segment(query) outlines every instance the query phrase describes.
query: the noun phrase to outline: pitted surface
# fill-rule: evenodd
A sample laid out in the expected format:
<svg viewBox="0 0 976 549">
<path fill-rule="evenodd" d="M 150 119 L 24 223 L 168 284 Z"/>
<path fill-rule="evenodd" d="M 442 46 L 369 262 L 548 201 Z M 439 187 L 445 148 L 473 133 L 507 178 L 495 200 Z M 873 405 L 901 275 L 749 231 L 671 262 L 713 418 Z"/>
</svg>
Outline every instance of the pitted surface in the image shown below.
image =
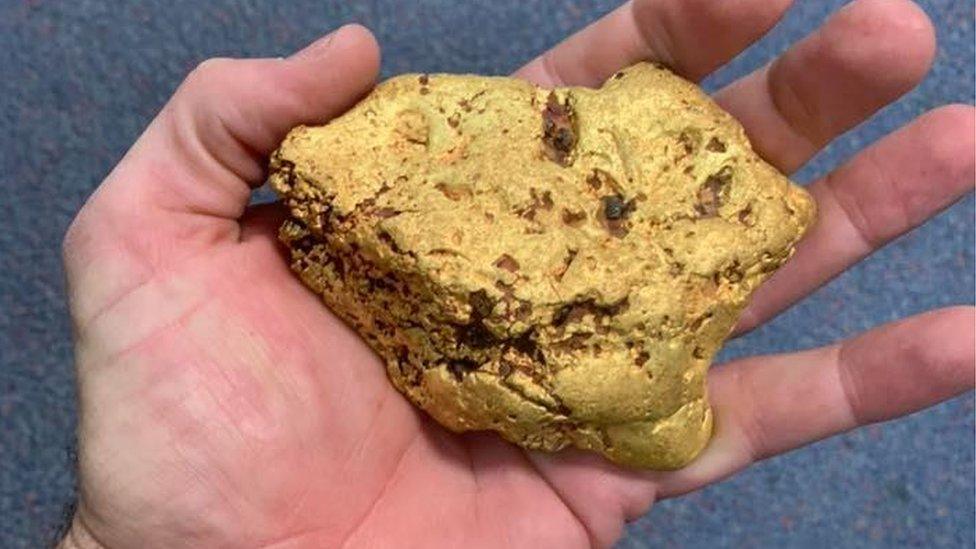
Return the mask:
<svg viewBox="0 0 976 549">
<path fill-rule="evenodd" d="M 753 153 L 739 124 L 691 84 L 652 64 L 640 64 L 617 73 L 599 90 L 575 88 L 544 90 L 515 79 L 446 75 L 405 75 L 389 80 L 348 113 L 324 126 L 295 128 L 272 159 L 272 184 L 294 215 L 281 229 L 281 238 L 292 249 L 293 269 L 385 359 L 391 379 L 398 389 L 445 426 L 457 431 L 491 429 L 521 446 L 554 451 L 571 444 L 603 453 L 616 462 L 638 467 L 675 468 L 692 459 L 708 440 L 712 424 L 704 387 L 705 371 L 753 290 L 785 261 L 815 214 L 812 199 Z"/>
</svg>

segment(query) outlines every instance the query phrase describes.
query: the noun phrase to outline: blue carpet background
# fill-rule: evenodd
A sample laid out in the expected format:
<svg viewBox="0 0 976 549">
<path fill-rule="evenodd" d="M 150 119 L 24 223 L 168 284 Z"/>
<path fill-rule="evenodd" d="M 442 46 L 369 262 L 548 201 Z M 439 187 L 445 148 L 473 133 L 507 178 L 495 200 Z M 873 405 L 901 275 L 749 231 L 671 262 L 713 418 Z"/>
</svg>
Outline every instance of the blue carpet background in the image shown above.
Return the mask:
<svg viewBox="0 0 976 549">
<path fill-rule="evenodd" d="M 0 0 L 0 231 L 0 547 L 36 547 L 48 542 L 74 492 L 70 452 L 75 414 L 69 326 L 64 301 L 58 242 L 74 213 L 146 125 L 188 70 L 209 56 L 284 55 L 343 22 L 359 20 L 375 30 L 384 48 L 383 76 L 409 71 L 504 73 L 613 6 L 606 0 L 459 1 L 455 0 L 338 2 L 322 0 L 278 2 L 252 0 L 111 2 L 101 1 Z M 974 400 L 971 394 L 905 419 L 864 429 L 765 462 L 729 481 L 684 498 L 660 503 L 649 515 L 630 525 L 619 547 L 890 547 L 895 546 L 972 547 L 974 531 Z M 974 302 L 974 203 L 972 195 L 919 230 L 895 242 L 762 329 L 727 346 L 724 358 L 822 345 L 883 322 L 943 305 Z M 974 90 L 973 0 L 928 0 L 920 2 L 939 27 L 940 48 L 934 69 L 920 89 L 834 144 L 799 174 L 805 182 L 928 109 L 947 102 L 973 102 Z M 818 25 L 843 0 L 798 0 L 784 22 L 761 42 L 706 82 L 712 89 L 764 63 Z"/>
</svg>

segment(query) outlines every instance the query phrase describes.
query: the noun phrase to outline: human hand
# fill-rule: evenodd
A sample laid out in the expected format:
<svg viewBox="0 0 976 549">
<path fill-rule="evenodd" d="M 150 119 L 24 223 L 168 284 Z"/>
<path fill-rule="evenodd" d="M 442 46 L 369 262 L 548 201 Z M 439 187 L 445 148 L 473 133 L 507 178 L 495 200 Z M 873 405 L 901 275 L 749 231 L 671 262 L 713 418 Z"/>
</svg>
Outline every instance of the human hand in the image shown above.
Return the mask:
<svg viewBox="0 0 976 549">
<path fill-rule="evenodd" d="M 65 242 L 81 401 L 79 426 L 81 501 L 67 545 L 233 547 L 276 546 L 607 545 L 617 537 L 625 520 L 644 513 L 654 500 L 694 490 L 761 459 L 855 426 L 904 414 L 969 390 L 973 383 L 973 310 L 962 307 L 915 317 L 834 346 L 793 354 L 742 360 L 712 369 L 709 388 L 718 423 L 713 441 L 699 459 L 680 472 L 627 472 L 585 453 L 529 454 L 489 434 L 452 435 L 427 419 L 393 390 L 377 357 L 290 274 L 274 235 L 283 214 L 276 206 L 247 207 L 250 189 L 263 182 L 265 157 L 294 124 L 323 122 L 339 114 L 371 86 L 377 70 L 378 48 L 363 28 L 347 27 L 286 60 L 222 60 L 206 63 L 193 73 L 80 213 Z M 859 0 L 773 64 L 718 93 L 717 99 L 743 122 L 758 152 L 789 174 L 827 142 L 919 82 L 935 50 L 932 29 L 920 11 L 906 0 Z M 820 203 L 820 219 L 791 262 L 761 288 L 740 327 L 752 329 L 896 235 L 909 230 L 972 188 L 974 114 L 970 107 L 947 107 L 925 115 L 810 187 Z M 641 58 L 662 60 L 690 79 L 700 79 L 761 35 L 786 8 L 789 0 L 649 0 L 626 5 L 522 69 L 518 75 L 545 85 L 591 85 Z"/>
</svg>

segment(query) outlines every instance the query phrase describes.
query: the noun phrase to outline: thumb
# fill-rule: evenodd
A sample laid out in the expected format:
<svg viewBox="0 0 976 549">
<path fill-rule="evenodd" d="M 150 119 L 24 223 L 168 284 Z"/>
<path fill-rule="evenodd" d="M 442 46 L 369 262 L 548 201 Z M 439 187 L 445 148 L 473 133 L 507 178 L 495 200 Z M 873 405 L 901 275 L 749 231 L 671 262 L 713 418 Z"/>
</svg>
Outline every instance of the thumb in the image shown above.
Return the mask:
<svg viewBox="0 0 976 549">
<path fill-rule="evenodd" d="M 302 124 L 323 123 L 347 109 L 373 86 L 378 71 L 379 49 L 371 33 L 360 25 L 346 25 L 286 59 L 211 59 L 200 64 L 186 79 L 118 165 L 93 194 L 69 228 L 64 244 L 64 259 L 76 317 L 88 317 L 158 272 L 218 243 L 236 241 L 240 232 L 239 218 L 248 204 L 251 188 L 263 183 L 266 158 L 292 127 Z"/>
<path fill-rule="evenodd" d="M 231 219 L 239 217 L 247 203 L 250 187 L 263 183 L 266 157 L 281 141 L 289 129 L 299 124 L 322 123 L 344 111 L 372 87 L 378 71 L 379 49 L 371 33 L 360 25 L 347 25 L 318 40 L 303 50 L 285 59 L 236 59 L 218 58 L 205 61 L 192 71 L 117 170 L 134 176 L 120 178 L 141 181 L 134 197 L 142 207 L 156 206 L 168 211 L 191 212 Z M 182 173 L 156 180 L 141 175 L 158 172 L 162 162 Z M 105 192 L 113 191 L 114 181 L 109 181 Z"/>
</svg>

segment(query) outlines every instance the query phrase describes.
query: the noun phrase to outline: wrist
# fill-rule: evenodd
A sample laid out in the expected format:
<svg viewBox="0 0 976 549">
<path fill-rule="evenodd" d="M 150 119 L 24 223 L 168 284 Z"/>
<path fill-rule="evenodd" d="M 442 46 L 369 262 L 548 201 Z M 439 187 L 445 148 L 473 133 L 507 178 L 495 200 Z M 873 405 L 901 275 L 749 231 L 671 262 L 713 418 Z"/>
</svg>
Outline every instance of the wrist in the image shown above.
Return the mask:
<svg viewBox="0 0 976 549">
<path fill-rule="evenodd" d="M 81 522 L 76 514 L 72 520 L 72 523 L 67 533 L 61 541 L 57 544 L 57 549 L 105 549 L 105 547 L 94 538 L 82 522 Z"/>
</svg>

